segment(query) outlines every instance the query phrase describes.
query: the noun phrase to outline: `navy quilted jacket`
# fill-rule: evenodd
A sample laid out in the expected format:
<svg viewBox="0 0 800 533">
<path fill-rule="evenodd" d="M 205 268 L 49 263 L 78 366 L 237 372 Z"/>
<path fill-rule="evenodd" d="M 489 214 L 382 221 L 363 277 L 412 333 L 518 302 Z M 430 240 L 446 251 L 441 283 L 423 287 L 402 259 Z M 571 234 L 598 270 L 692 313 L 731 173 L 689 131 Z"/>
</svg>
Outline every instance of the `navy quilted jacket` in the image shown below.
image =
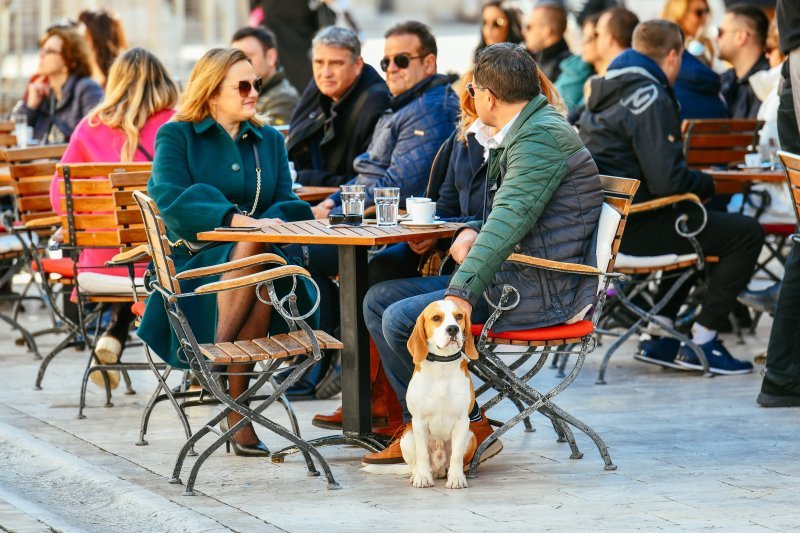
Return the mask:
<svg viewBox="0 0 800 533">
<path fill-rule="evenodd" d="M 453 133 L 459 109 L 459 101 L 444 75 L 434 75 L 424 80 L 411 89 L 392 99 L 389 109 L 378 120 L 368 150 L 354 159 L 354 168 L 359 174 L 347 183 L 367 185 L 365 207 L 373 204 L 373 188 L 378 187 L 400 187 L 401 208 L 408 196 L 424 196 L 432 163 L 437 151 L 444 141 Z M 337 204 L 332 213 L 341 212 L 339 193 L 331 197 Z"/>
</svg>

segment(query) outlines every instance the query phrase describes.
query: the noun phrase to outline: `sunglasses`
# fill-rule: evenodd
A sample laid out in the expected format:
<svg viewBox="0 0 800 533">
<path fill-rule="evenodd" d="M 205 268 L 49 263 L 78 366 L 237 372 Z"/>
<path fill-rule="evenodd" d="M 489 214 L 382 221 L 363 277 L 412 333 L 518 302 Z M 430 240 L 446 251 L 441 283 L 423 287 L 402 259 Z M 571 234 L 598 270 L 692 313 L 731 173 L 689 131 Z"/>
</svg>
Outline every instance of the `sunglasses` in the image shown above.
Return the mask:
<svg viewBox="0 0 800 533">
<path fill-rule="evenodd" d="M 402 53 L 397 55 L 392 58 L 388 57 L 383 57 L 380 63 L 380 67 L 383 72 L 387 72 L 389 67 L 392 62 L 400 69 L 408 68 L 409 64 L 412 59 L 416 59 L 423 58 L 427 56 L 427 54 L 412 56 L 406 53 Z"/>
<path fill-rule="evenodd" d="M 491 92 L 491 90 L 490 89 L 478 86 L 471 82 L 465 85 L 465 87 L 470 97 L 474 99 L 476 94 L 475 91 L 478 90 L 483 90 Z"/>
<path fill-rule="evenodd" d="M 707 8 L 705 9 L 700 8 L 693 11 L 694 15 L 698 17 L 704 17 L 709 15 L 711 10 Z"/>
<path fill-rule="evenodd" d="M 500 28 L 504 27 L 508 24 L 507 20 L 503 16 L 493 20 L 483 20 L 483 27 L 490 26 L 494 28 Z"/>
<path fill-rule="evenodd" d="M 263 84 L 263 80 L 260 76 L 252 82 L 245 80 L 240 81 L 236 83 L 222 84 L 222 86 L 237 86 L 239 94 L 242 99 L 248 97 L 252 89 L 256 89 L 255 90 L 259 95 Z"/>
</svg>

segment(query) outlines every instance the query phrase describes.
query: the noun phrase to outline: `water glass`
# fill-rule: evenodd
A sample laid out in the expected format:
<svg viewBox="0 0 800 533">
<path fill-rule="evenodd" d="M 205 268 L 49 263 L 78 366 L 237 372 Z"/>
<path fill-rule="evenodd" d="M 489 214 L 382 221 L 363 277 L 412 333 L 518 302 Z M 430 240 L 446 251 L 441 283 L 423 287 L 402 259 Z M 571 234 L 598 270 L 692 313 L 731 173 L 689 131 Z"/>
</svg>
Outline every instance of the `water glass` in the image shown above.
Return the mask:
<svg viewBox="0 0 800 533">
<path fill-rule="evenodd" d="M 341 193 L 342 207 L 344 215 L 358 215 L 363 216 L 364 208 L 365 193 L 366 185 L 340 185 Z"/>
<path fill-rule="evenodd" d="M 17 141 L 17 146 L 21 148 L 26 148 L 28 144 L 28 133 L 27 116 L 23 110 L 18 110 L 11 114 L 15 127 L 15 134 Z"/>
<path fill-rule="evenodd" d="M 374 189 L 374 197 L 376 208 L 376 218 L 378 226 L 396 226 L 398 222 L 398 217 L 400 189 L 396 187 L 382 187 Z"/>
</svg>

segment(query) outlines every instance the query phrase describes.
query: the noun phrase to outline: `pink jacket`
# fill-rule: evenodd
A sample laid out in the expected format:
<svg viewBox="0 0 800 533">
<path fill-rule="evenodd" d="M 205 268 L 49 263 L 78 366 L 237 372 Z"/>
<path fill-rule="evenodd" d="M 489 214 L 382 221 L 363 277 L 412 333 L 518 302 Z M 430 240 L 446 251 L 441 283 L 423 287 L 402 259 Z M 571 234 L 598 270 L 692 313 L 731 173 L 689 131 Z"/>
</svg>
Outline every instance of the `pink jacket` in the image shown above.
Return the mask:
<svg viewBox="0 0 800 533">
<path fill-rule="evenodd" d="M 111 128 L 100 122 L 93 126 L 89 126 L 88 119 L 84 117 L 74 130 L 67 148 L 61 159 L 61 163 L 110 162 L 119 162 L 122 146 L 125 140 L 125 134 L 120 130 Z M 128 277 L 127 268 L 109 268 L 102 266 L 116 254 L 117 250 L 94 249 L 83 251 L 78 262 L 80 272 L 95 272 Z M 163 110 L 150 117 L 140 132 L 139 144 L 152 156 L 153 154 L 156 134 L 161 125 L 170 120 L 175 110 Z M 51 183 L 50 192 L 51 205 L 57 214 L 62 215 L 61 204 L 62 195 L 59 191 L 59 184 L 61 180 L 56 173 Z M 138 150 L 133 157 L 135 162 L 145 162 L 149 159 Z M 147 265 L 136 266 L 136 276 L 142 276 Z"/>
</svg>

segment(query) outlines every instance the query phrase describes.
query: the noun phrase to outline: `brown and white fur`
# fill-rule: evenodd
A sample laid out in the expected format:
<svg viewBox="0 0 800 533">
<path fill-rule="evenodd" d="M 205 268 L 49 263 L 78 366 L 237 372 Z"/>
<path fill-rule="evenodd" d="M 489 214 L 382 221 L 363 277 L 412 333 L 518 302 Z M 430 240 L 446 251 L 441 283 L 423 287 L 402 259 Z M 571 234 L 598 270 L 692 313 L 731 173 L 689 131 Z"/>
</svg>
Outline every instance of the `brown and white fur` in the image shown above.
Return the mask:
<svg viewBox="0 0 800 533">
<path fill-rule="evenodd" d="M 471 333 L 469 316 L 453 301 L 441 300 L 429 304 L 419 317 L 407 345 L 416 366 L 407 390 L 406 401 L 412 419 L 400 441 L 403 457 L 411 472 L 411 484 L 418 488 L 434 486 L 434 479 L 447 478 L 446 487 L 455 489 L 468 487 L 463 470 L 465 459 L 474 455 L 477 440 L 470 429 L 469 413 L 475 398 L 472 381 L 468 368 L 468 358 L 475 360 L 478 356 Z M 428 361 L 428 353 L 439 356 L 450 356 L 460 352 L 463 356 L 452 362 Z"/>
</svg>

